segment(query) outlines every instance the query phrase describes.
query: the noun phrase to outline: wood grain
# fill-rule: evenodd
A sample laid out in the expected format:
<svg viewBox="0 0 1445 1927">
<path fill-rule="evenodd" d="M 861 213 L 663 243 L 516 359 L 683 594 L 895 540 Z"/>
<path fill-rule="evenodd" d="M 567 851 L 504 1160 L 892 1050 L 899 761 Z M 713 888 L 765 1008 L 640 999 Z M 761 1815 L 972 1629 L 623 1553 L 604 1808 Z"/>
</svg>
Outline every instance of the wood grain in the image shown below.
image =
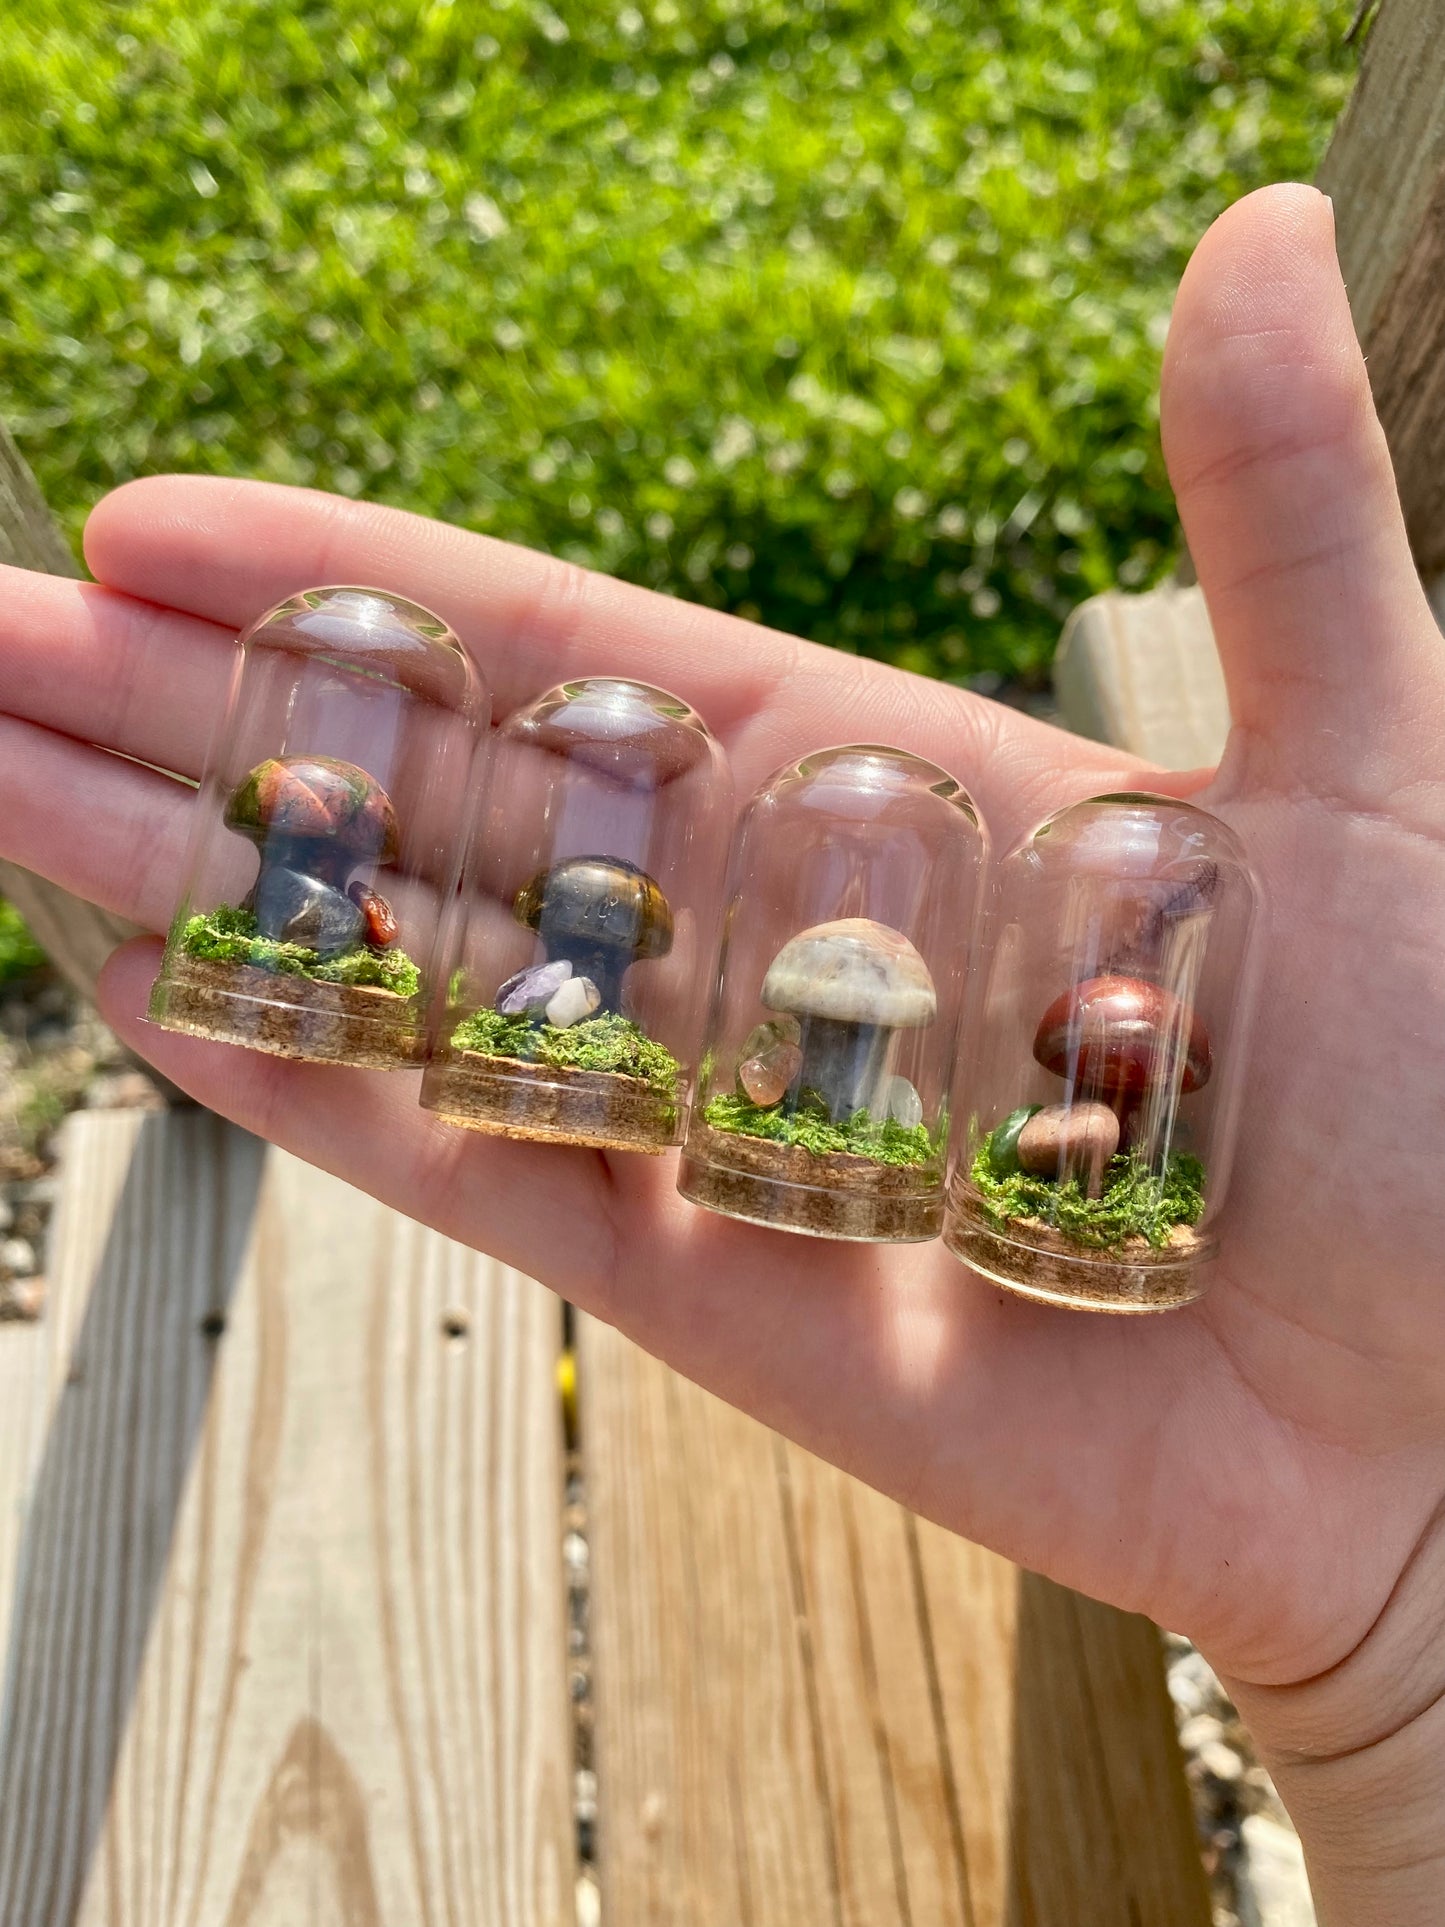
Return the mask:
<svg viewBox="0 0 1445 1927">
<path fill-rule="evenodd" d="M 1152 1626 L 1085 1602 L 917 1519 L 678 1378 L 605 1327 L 582 1320 L 579 1357 L 582 1436 L 590 1486 L 602 1918 L 636 1927 L 1079 1927 L 1082 1921 L 1149 1927 L 1207 1927 L 1209 1912 Z"/>
<path fill-rule="evenodd" d="M 66 537 L 50 511 L 30 471 L 7 428 L 0 421 L 0 562 L 16 567 L 72 577 L 81 573 Z"/>
<path fill-rule="evenodd" d="M 1445 0 L 1383 0 L 1371 28 L 1357 84 L 1320 170 L 1319 184 L 1334 199 L 1339 250 L 1358 334 L 1367 354 L 1371 383 L 1390 447 L 1417 562 L 1427 577 L 1445 571 L 1445 475 L 1438 455 L 1445 433 L 1445 98 Z"/>
<path fill-rule="evenodd" d="M 53 1282 L 51 1422 L 22 1539 L 0 1732 L 0 1921 L 43 1927 L 555 1927 L 572 1919 L 570 1763 L 560 1564 L 560 1451 L 553 1379 L 560 1328 L 556 1300 L 494 1262 L 455 1246 L 202 1112 L 80 1115 L 67 1127 Z"/>
</svg>

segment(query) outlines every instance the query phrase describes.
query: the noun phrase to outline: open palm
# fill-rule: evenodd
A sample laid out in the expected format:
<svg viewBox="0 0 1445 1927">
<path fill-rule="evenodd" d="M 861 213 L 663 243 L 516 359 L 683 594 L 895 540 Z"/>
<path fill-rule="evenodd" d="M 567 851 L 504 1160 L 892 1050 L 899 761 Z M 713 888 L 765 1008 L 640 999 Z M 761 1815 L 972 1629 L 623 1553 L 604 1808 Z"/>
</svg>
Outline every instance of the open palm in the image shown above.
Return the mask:
<svg viewBox="0 0 1445 1927">
<path fill-rule="evenodd" d="M 1211 1296 L 1180 1313 L 1147 1321 L 1088 1318 L 1013 1300 L 968 1275 L 939 1245 L 886 1250 L 787 1238 L 694 1211 L 674 1195 L 672 1162 L 516 1145 L 448 1130 L 417 1107 L 414 1078 L 298 1065 L 167 1035 L 140 1024 L 159 946 L 139 941 L 114 958 L 102 983 L 105 1013 L 129 1042 L 205 1103 L 450 1234 L 525 1268 L 726 1397 L 932 1517 L 1074 1585 L 1189 1630 L 1273 1723 L 1282 1754 L 1330 1756 L 1394 1734 L 1441 1690 L 1426 1661 L 1431 1597 L 1445 1577 L 1434 1525 L 1445 1495 L 1445 952 L 1445 787 L 1431 778 L 1445 689 L 1438 634 L 1416 580 L 1334 257 L 1328 205 L 1307 189 L 1277 189 L 1234 208 L 1203 243 L 1179 295 L 1164 384 L 1166 451 L 1226 665 L 1236 725 L 1221 771 L 1154 785 L 1196 795 L 1238 829 L 1258 863 L 1270 912 L 1264 994 L 1233 1201 Z M 1133 762 L 950 688 L 870 665 L 400 513 L 258 484 L 168 478 L 132 484 L 99 505 L 87 534 L 95 588 L 5 571 L 0 620 L 0 852 L 159 932 L 170 919 L 191 794 L 142 764 L 194 774 L 226 685 L 235 629 L 270 602 L 313 582 L 377 582 L 437 608 L 476 650 L 504 710 L 566 675 L 608 671 L 659 682 L 695 703 L 727 742 L 744 793 L 790 757 L 834 741 L 887 740 L 938 761 L 973 790 L 1000 847 L 1064 802 L 1142 779 Z"/>
</svg>

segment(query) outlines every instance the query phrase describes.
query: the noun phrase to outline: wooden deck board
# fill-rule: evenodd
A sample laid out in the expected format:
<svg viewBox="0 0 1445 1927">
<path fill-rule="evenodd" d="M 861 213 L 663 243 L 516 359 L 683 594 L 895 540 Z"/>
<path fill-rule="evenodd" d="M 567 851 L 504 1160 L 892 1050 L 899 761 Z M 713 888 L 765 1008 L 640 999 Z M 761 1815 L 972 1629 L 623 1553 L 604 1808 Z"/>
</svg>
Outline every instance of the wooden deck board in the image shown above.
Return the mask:
<svg viewBox="0 0 1445 1927">
<path fill-rule="evenodd" d="M 546 1292 L 200 1112 L 81 1115 L 68 1125 L 50 1315 L 52 1418 L 22 1534 L 0 1749 L 0 1920 L 39 1927 L 555 1927 L 574 1918 L 560 1539 L 561 1469 L 554 1382 L 559 1308 Z"/>
<path fill-rule="evenodd" d="M 1207 1927 L 1209 1912 L 1152 1625 L 1085 1602 L 919 1520 L 680 1379 L 605 1327 L 582 1320 L 579 1344 L 582 1437 L 589 1483 L 602 1919 L 641 1927 L 1079 1927 L 1084 1920 L 1154 1927 Z"/>
</svg>

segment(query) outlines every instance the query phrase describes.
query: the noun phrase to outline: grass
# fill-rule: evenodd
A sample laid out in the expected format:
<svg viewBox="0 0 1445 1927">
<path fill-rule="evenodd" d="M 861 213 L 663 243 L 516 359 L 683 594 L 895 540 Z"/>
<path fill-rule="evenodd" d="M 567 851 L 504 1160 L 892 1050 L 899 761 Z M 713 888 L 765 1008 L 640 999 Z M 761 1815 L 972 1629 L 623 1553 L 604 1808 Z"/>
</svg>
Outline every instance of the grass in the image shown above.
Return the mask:
<svg viewBox="0 0 1445 1927">
<path fill-rule="evenodd" d="M 1124 1153 L 1113 1158 L 1105 1169 L 1101 1195 L 1091 1199 L 1076 1178 L 1059 1181 L 1022 1172 L 1011 1155 L 995 1156 L 995 1140 L 1008 1131 L 1012 1118 L 982 1139 L 972 1162 L 970 1177 L 988 1215 L 998 1227 L 1027 1218 L 1050 1226 L 1083 1248 L 1110 1249 L 1139 1236 L 1157 1249 L 1165 1246 L 1174 1227 L 1195 1225 L 1203 1213 L 1205 1172 L 1200 1159 L 1184 1153 L 1171 1156 L 1161 1177 Z"/>
<path fill-rule="evenodd" d="M 618 1074 L 639 1080 L 662 1095 L 675 1096 L 681 1075 L 679 1063 L 665 1047 L 649 1037 L 635 1022 L 610 1012 L 561 1028 L 529 1019 L 526 1015 L 509 1017 L 485 1007 L 463 1021 L 452 1034 L 454 1049 L 554 1067 Z"/>
<path fill-rule="evenodd" d="M 130 475 L 172 467 L 266 476 L 404 504 L 919 670 L 956 678 L 1042 675 L 1068 606 L 1094 589 L 1149 582 L 1176 543 L 1154 418 L 1159 352 L 1177 277 L 1205 222 L 1261 181 L 1312 172 L 1349 85 L 1348 0 L 484 0 L 0 0 L 0 396 L 25 452 L 74 535 L 98 494 Z"/>
<path fill-rule="evenodd" d="M 789 1112 L 780 1106 L 760 1107 L 736 1095 L 719 1095 L 704 1107 L 704 1120 L 715 1129 L 802 1148 L 819 1157 L 835 1154 L 859 1156 L 880 1164 L 900 1167 L 928 1164 L 936 1159 L 937 1149 L 925 1125 L 904 1126 L 891 1119 L 879 1123 L 863 1109 L 841 1124 L 833 1123 L 824 1111 L 805 1105 Z"/>
<path fill-rule="evenodd" d="M 178 934 L 181 950 L 199 960 L 247 965 L 328 984 L 382 988 L 408 999 L 417 995 L 421 987 L 420 973 L 415 963 L 401 951 L 377 952 L 363 946 L 325 960 L 314 950 L 298 944 L 277 942 L 259 935 L 253 913 L 226 905 L 208 914 L 189 917 Z"/>
</svg>

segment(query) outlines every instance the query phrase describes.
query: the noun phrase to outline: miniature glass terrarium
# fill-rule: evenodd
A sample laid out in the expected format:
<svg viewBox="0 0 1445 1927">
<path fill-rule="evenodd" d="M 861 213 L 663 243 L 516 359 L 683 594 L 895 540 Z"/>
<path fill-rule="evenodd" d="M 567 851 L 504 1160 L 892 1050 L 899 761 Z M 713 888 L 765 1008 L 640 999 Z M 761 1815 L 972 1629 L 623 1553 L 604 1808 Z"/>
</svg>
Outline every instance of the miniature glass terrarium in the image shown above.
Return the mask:
<svg viewBox="0 0 1445 1927">
<path fill-rule="evenodd" d="M 992 965 L 964 1089 L 971 1134 L 951 1180 L 946 1241 L 972 1268 L 1022 1294 L 1076 1306 L 1123 1312 L 1168 1308 L 1197 1297 L 1226 1184 L 1251 976 L 1250 941 L 1256 892 L 1236 838 L 1223 823 L 1185 802 L 1125 793 L 1086 801 L 1051 818 L 1001 865 Z"/>
<path fill-rule="evenodd" d="M 683 1156 L 678 1188 L 692 1202 L 749 1221 L 831 1238 L 897 1242 L 932 1239 L 941 1229 L 948 1084 L 986 841 L 969 800 L 951 776 L 912 755 L 884 747 L 852 746 L 816 753 L 780 771 L 755 795 L 741 821 L 732 857 L 721 952 L 699 1094 Z"/>
<path fill-rule="evenodd" d="M 468 860 L 438 1045 L 423 1084 L 422 1102 L 451 1122 L 515 1139 L 562 1141 L 616 1150 L 659 1152 L 678 1141 L 684 1123 L 732 806 L 730 781 L 722 751 L 698 715 L 677 698 L 638 682 L 591 677 L 555 687 L 511 717 L 496 734 L 487 796 Z"/>
<path fill-rule="evenodd" d="M 296 1058 L 382 1068 L 420 1063 L 426 1056 L 427 971 L 436 943 L 441 908 L 455 892 L 460 843 L 455 826 L 468 812 L 489 714 L 487 695 L 459 641 L 439 618 L 407 600 L 373 589 L 330 587 L 301 591 L 262 616 L 244 633 L 227 710 L 216 735 L 197 803 L 187 877 L 150 1004 L 150 1018 L 166 1028 Z"/>
</svg>

